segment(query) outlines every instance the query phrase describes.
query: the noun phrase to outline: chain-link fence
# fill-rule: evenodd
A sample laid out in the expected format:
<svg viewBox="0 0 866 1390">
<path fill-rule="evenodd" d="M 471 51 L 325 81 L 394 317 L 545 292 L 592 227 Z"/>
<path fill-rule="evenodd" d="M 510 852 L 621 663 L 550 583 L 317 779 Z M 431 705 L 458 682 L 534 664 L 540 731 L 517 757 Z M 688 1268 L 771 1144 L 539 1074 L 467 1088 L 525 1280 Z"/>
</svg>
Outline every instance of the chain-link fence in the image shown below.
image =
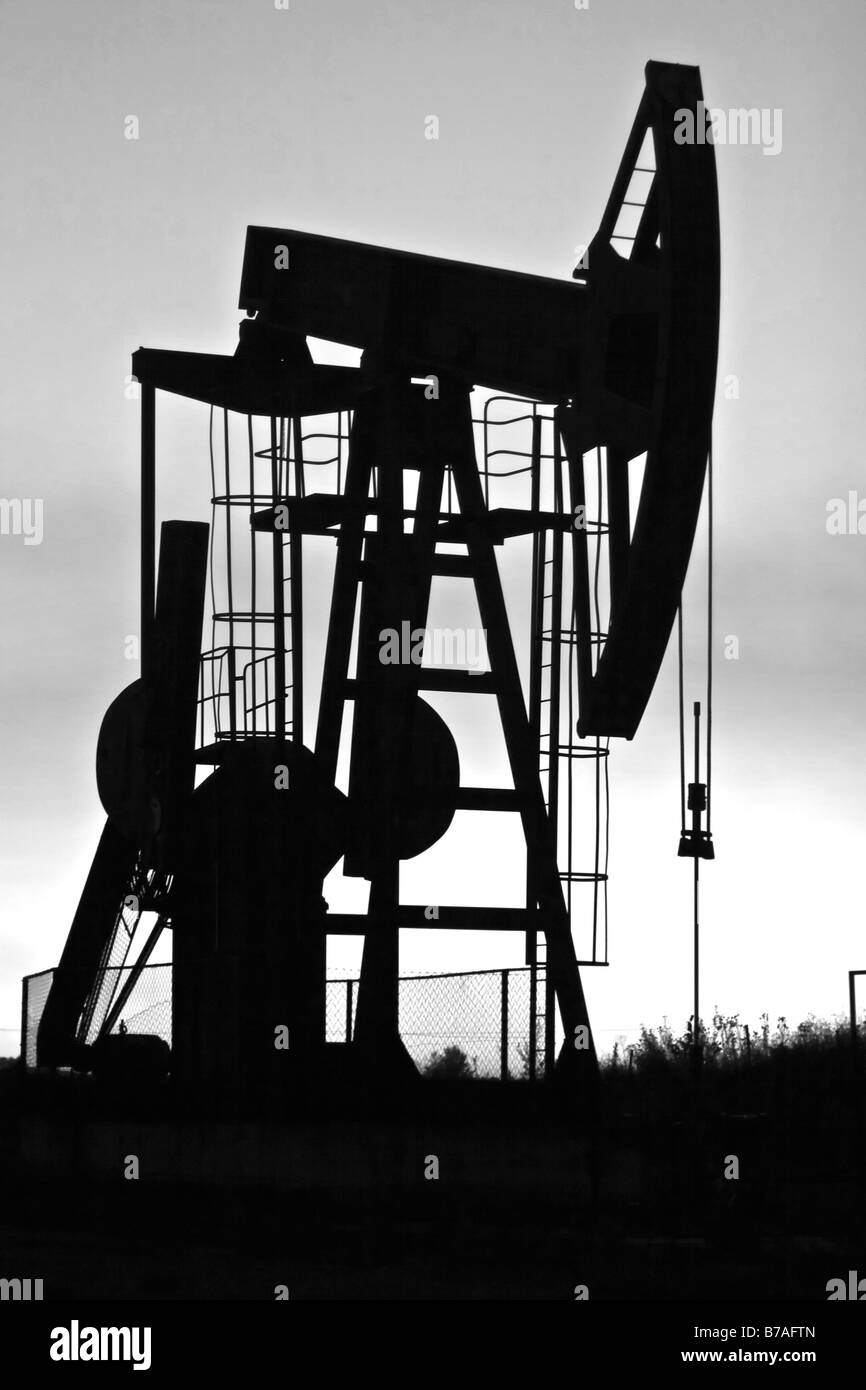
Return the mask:
<svg viewBox="0 0 866 1390">
<path fill-rule="evenodd" d="M 535 971 L 535 986 L 531 967 L 401 977 L 399 984 L 399 1030 L 404 1044 L 418 1067 L 429 1074 L 514 1078 L 544 1074 L 544 1016 L 545 994 L 543 966 Z M 326 1011 L 327 1040 L 339 1043 L 352 1039 L 358 1000 L 358 979 L 328 980 Z"/>
<path fill-rule="evenodd" d="M 22 992 L 22 1023 L 21 1056 L 27 1069 L 36 1067 L 36 1044 L 38 1028 L 55 974 L 54 970 L 50 969 L 24 978 Z"/>
<path fill-rule="evenodd" d="M 430 1075 L 523 1078 L 544 1075 L 544 968 L 521 968 L 401 977 L 399 984 L 399 1028 L 404 1044 L 420 1070 Z M 171 1045 L 171 964 L 144 965 L 133 982 L 133 967 L 111 968 L 95 987 L 112 1002 L 106 1016 L 111 1020 L 110 1031 L 157 1035 Z M 326 1037 L 329 1042 L 347 1042 L 353 1037 L 358 999 L 358 978 L 329 979 L 326 986 Z M 36 1067 L 36 1040 L 40 1020 L 56 971 L 49 970 L 23 979 L 22 1052 L 26 1067 Z"/>
<path fill-rule="evenodd" d="M 131 1033 L 157 1035 L 171 1046 L 171 964 L 144 965 L 137 973 L 134 966 L 109 967 L 100 972 L 92 984 L 88 1002 L 95 997 L 100 1001 L 100 1019 L 109 1023 L 108 1032 L 127 1031 Z M 48 996 L 57 971 L 52 969 L 23 978 L 21 1054 L 27 1067 L 35 1067 L 37 1033 Z M 79 1032 L 80 1041 L 93 1043 L 100 1029 L 91 1021 L 84 1036 Z M 80 1029 L 91 1012 L 86 1005 Z"/>
</svg>

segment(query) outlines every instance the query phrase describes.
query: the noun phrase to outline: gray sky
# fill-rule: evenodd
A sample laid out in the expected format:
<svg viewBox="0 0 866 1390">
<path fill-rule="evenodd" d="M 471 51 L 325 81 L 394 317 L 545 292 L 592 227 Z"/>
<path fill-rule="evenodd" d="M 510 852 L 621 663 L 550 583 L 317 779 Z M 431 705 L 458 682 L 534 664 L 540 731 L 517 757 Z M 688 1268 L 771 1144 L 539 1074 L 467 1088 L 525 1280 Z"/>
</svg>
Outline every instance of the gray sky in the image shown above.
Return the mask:
<svg viewBox="0 0 866 1390">
<path fill-rule="evenodd" d="M 5 293 L 0 497 L 43 499 L 43 543 L 0 535 L 2 627 L 0 1025 L 17 1029 L 20 976 L 56 962 L 104 819 L 94 783 L 95 739 L 106 704 L 139 672 L 124 657 L 124 637 L 138 628 L 138 408 L 123 392 L 130 354 L 138 345 L 232 352 L 245 225 L 270 223 L 565 277 L 595 230 L 640 96 L 648 58 L 700 64 L 708 105 L 782 110 L 782 150 L 773 158 L 754 145 L 718 147 L 723 257 L 723 312 L 719 376 L 737 375 L 740 397 L 716 403 L 717 596 L 714 823 L 718 859 L 703 875 L 704 1002 L 747 1017 L 844 1010 L 849 967 L 866 967 L 860 884 L 864 827 L 862 693 L 866 663 L 866 536 L 827 534 L 827 502 L 866 487 L 857 441 L 864 437 L 862 378 L 864 155 L 852 97 L 859 89 L 864 23 L 859 3 L 592 0 L 585 12 L 566 0 L 399 0 L 293 0 L 287 12 L 267 0 L 149 0 L 149 4 L 7 0 L 0 11 Z M 638 738 L 612 754 L 611 969 L 588 973 L 587 992 L 602 1046 L 623 1030 L 690 1013 L 690 871 L 676 856 L 679 811 L 674 669 L 668 660 Z M 206 418 L 194 412 L 169 461 L 161 453 L 161 515 L 207 515 Z M 405 938 L 404 968 L 520 963 L 520 942 L 498 942 L 482 957 L 470 942 Z M 696 551 L 686 622 L 700 641 L 702 541 Z M 688 700 L 702 697 L 702 665 L 695 649 Z M 452 859 L 439 867 L 465 884 L 475 866 Z M 739 660 L 723 659 L 723 637 L 739 637 Z M 439 116 L 439 140 L 423 138 L 427 115 Z M 124 119 L 136 114 L 141 138 L 124 139 Z M 0 1052 L 15 1052 L 17 1038 L 0 1033 Z"/>
</svg>

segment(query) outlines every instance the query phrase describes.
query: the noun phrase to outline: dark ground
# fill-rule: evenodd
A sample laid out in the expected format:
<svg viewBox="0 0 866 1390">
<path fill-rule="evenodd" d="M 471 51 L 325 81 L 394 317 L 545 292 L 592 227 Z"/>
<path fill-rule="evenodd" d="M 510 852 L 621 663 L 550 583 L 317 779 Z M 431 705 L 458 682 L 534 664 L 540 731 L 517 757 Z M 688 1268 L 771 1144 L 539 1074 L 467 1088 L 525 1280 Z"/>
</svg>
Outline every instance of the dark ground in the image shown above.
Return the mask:
<svg viewBox="0 0 866 1390">
<path fill-rule="evenodd" d="M 267 1126 L 240 1114 L 227 1124 L 179 1110 L 168 1094 L 122 1105 L 79 1079 L 0 1073 L 0 1276 L 43 1277 L 46 1299 L 273 1300 L 275 1285 L 287 1285 L 293 1300 L 573 1300 L 578 1284 L 595 1300 L 790 1299 L 826 1300 L 826 1281 L 866 1267 L 866 1157 L 863 1077 L 852 1069 L 850 1052 L 824 1052 L 706 1074 L 698 1087 L 683 1066 L 605 1073 L 595 1122 L 551 1088 L 517 1083 L 424 1081 L 396 1111 L 380 1096 L 371 1118 L 358 1098 L 335 1120 L 324 1099 Z M 139 1180 L 125 1180 L 122 1163 L 129 1152 L 140 1154 Z M 439 1180 L 425 1179 L 426 1158 L 439 1157 Z M 739 1179 L 724 1178 L 731 1155 L 739 1160 Z"/>
</svg>

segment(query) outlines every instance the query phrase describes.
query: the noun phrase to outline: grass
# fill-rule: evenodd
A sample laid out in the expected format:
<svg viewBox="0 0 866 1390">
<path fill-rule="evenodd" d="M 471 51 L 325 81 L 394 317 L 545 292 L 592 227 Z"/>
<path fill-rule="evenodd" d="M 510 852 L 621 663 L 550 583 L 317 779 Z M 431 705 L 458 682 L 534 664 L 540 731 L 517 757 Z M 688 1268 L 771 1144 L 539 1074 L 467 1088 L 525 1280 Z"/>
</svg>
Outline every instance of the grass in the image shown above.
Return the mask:
<svg viewBox="0 0 866 1390">
<path fill-rule="evenodd" d="M 666 1025 L 642 1029 L 639 1042 L 629 1048 L 616 1046 L 601 1065 L 603 1095 L 615 1111 L 674 1113 L 699 1097 L 703 1110 L 721 1114 L 762 1115 L 782 1123 L 828 1124 L 834 1129 L 850 1127 L 853 1110 L 862 1102 L 866 1069 L 866 1027 L 860 1025 L 855 1055 L 847 1019 L 825 1020 L 812 1016 L 792 1027 L 783 1016 L 772 1025 L 767 1014 L 762 1015 L 757 1029 L 741 1021 L 739 1015 L 724 1015 L 717 1010 L 703 1030 L 700 1069 L 695 1068 L 691 1023 L 679 1035 Z"/>
</svg>

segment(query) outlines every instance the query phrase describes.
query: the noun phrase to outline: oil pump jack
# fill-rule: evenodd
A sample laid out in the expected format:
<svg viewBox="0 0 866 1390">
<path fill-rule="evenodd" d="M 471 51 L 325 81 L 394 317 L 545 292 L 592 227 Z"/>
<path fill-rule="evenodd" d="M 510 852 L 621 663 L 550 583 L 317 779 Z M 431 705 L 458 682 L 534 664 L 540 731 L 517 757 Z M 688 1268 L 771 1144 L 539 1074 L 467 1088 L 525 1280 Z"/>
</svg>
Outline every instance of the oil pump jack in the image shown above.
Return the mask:
<svg viewBox="0 0 866 1390">
<path fill-rule="evenodd" d="M 249 227 L 242 270 L 240 341 L 231 357 L 140 348 L 132 359 L 142 398 L 141 676 L 109 706 L 97 743 L 97 782 L 107 820 L 42 1017 L 37 1050 L 41 1064 L 82 1066 L 115 1027 L 134 976 L 162 929 L 173 931 L 173 1075 L 182 1089 L 274 1092 L 286 1075 L 273 1046 L 274 1025 L 287 1024 L 292 1062 L 314 1077 L 325 1069 L 325 938 L 330 931 L 364 935 L 352 1055 L 398 1075 L 414 1069 L 398 1037 L 398 944 L 401 927 L 513 928 L 543 942 L 564 1039 L 555 1071 L 566 1079 L 596 1065 L 550 803 L 539 773 L 538 731 L 524 696 L 496 555 L 513 536 L 547 544 L 570 626 L 554 614 L 552 656 L 576 662 L 580 738 L 633 738 L 653 688 L 680 602 L 704 487 L 715 384 L 719 304 L 719 221 L 713 144 L 676 142 L 676 112 L 704 110 L 698 68 L 650 62 L 642 99 L 596 235 L 571 280 L 556 280 L 278 228 Z M 155 510 L 155 392 L 206 402 L 225 422 L 226 483 L 212 500 L 225 509 L 228 603 L 213 615 L 227 640 L 201 655 L 210 528 L 204 523 L 168 521 L 161 528 L 157 574 Z M 442 906 L 432 922 L 422 906 L 401 902 L 399 864 L 433 845 L 464 809 L 518 813 L 526 843 L 527 901 L 515 909 Z M 490 507 L 479 471 L 469 400 L 478 386 L 551 407 L 558 479 L 553 506 Z M 443 575 L 473 584 L 486 639 L 490 670 L 480 674 L 380 661 L 382 631 L 425 628 L 433 582 Z M 453 732 L 423 695 L 432 690 L 495 695 L 513 786 L 464 787 Z M 303 541 L 312 536 L 334 538 L 336 558 L 315 737 L 304 735 Z M 605 640 L 592 622 L 584 457 L 597 449 L 604 453 L 611 620 Z M 347 466 L 333 493 L 306 491 L 302 422 L 331 412 L 349 421 Z M 366 914 L 330 914 L 322 895 L 324 878 L 342 858 L 344 874 L 370 881 Z M 229 479 L 228 417 L 246 417 L 250 474 L 240 490 Z M 124 987 L 106 967 L 121 962 L 143 911 L 158 918 Z M 308 336 L 362 349 L 359 368 L 313 364 Z M 233 591 L 231 532 L 248 519 L 247 605 Z M 336 788 L 338 763 L 351 720 L 348 792 Z M 629 463 L 646 456 L 638 505 L 629 498 Z M 572 595 L 562 596 L 562 552 L 570 553 Z M 196 740 L 199 719 L 209 699 L 212 737 Z M 253 447 L 253 424 L 269 431 L 267 448 Z"/>
</svg>

